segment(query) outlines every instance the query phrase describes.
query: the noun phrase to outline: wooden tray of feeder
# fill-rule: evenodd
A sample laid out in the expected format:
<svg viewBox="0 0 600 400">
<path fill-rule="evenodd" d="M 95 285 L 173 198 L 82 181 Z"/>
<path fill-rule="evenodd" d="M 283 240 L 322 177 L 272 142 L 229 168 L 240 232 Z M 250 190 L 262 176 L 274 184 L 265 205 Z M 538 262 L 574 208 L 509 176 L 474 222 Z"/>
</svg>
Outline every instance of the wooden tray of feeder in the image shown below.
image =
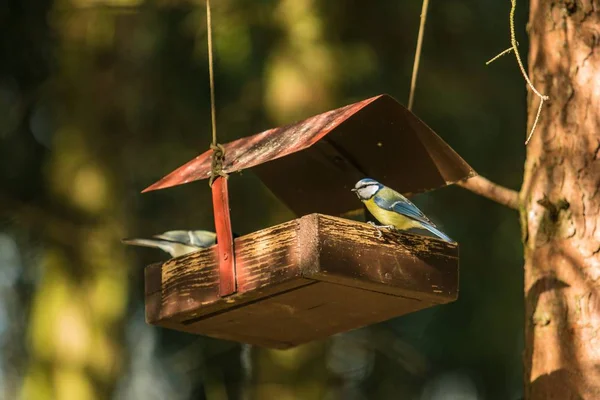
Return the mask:
<svg viewBox="0 0 600 400">
<path fill-rule="evenodd" d="M 228 173 L 251 168 L 278 198 L 303 217 L 231 240 L 226 179 L 218 178 L 213 189 L 218 245 L 192 254 L 148 266 L 145 271 L 146 318 L 149 323 L 177 330 L 274 348 L 286 348 L 454 300 L 458 294 L 458 246 L 433 238 L 407 233 L 385 232 L 381 238 L 377 230 L 365 223 L 334 217 L 359 209 L 360 203 L 350 190 L 359 179 L 370 176 L 405 194 L 425 192 L 476 175 L 471 167 L 425 124 L 390 96 L 382 95 L 315 116 L 293 125 L 270 130 L 226 144 L 223 170 Z M 211 154 L 208 150 L 143 191 L 150 191 L 208 178 L 211 170 Z"/>
<path fill-rule="evenodd" d="M 221 299 L 219 295 L 219 272 L 216 247 L 200 251 L 187 256 L 146 267 L 146 315 L 149 323 L 178 330 L 275 348 L 285 348 L 436 305 L 456 300 L 458 290 L 458 247 L 439 240 L 416 235 L 385 233 L 381 239 L 372 227 L 366 224 L 321 214 L 312 214 L 235 239 L 237 293 Z"/>
</svg>

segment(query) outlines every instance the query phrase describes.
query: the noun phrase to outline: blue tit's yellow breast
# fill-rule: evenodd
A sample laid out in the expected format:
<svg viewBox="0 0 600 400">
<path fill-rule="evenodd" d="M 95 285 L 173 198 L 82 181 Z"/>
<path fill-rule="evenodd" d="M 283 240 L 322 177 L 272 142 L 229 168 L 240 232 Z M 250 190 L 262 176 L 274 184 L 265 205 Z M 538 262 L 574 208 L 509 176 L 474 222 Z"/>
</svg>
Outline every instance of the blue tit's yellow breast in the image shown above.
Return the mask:
<svg viewBox="0 0 600 400">
<path fill-rule="evenodd" d="M 401 214 L 397 213 L 393 211 L 386 210 L 378 206 L 375 202 L 373 196 L 372 198 L 363 202 L 371 214 L 383 225 L 393 225 L 398 229 L 403 230 L 420 227 L 420 223 Z"/>
</svg>

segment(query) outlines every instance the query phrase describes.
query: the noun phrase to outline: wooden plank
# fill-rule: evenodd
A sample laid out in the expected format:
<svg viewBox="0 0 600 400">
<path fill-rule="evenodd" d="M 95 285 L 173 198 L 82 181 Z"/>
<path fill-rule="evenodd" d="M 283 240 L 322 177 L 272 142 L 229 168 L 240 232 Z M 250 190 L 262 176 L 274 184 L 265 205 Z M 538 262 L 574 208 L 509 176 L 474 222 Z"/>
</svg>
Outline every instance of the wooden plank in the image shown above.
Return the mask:
<svg viewBox="0 0 600 400">
<path fill-rule="evenodd" d="M 145 289 L 145 318 L 147 323 L 154 324 L 158 321 L 158 317 L 160 313 L 162 305 L 161 297 L 162 295 L 162 271 L 163 263 L 155 263 L 146 267 L 144 271 Z"/>
<path fill-rule="evenodd" d="M 218 260 L 219 272 L 219 294 L 221 297 L 233 294 L 236 290 L 236 276 L 233 238 L 233 234 L 231 225 L 227 178 L 219 176 L 212 182 L 212 193 L 213 209 L 217 239 Z"/>
<path fill-rule="evenodd" d="M 367 224 L 329 216 L 319 215 L 319 238 L 321 245 L 320 257 L 321 267 L 316 275 L 309 276 L 313 279 L 324 280 L 400 296 L 429 301 L 433 303 L 443 303 L 456 300 L 458 292 L 458 246 L 433 238 L 405 233 L 384 231 L 381 239 L 376 229 Z"/>
<path fill-rule="evenodd" d="M 270 347 L 285 348 L 388 319 L 424 308 L 454 300 L 458 292 L 458 246 L 435 239 L 403 233 L 385 233 L 381 239 L 372 226 L 359 222 L 317 214 L 307 216 L 235 239 L 238 293 L 224 298 L 219 297 L 219 289 L 216 247 L 146 268 L 146 303 L 147 320 L 153 324 L 183 331 Z"/>
<path fill-rule="evenodd" d="M 172 259 L 162 264 L 159 275 L 155 264 L 146 268 L 146 297 L 152 297 L 152 309 L 147 308 L 147 320 L 152 323 L 167 319 L 185 320 L 207 312 L 211 312 L 224 306 L 223 304 L 215 304 L 219 298 L 219 278 L 217 256 L 217 245 L 188 255 Z M 298 269 L 296 239 L 298 222 L 294 220 L 235 239 L 235 253 L 237 272 L 237 282 L 238 294 L 242 294 L 297 278 L 301 278 L 301 273 Z M 245 301 L 252 301 L 252 296 L 236 296 L 229 299 L 227 304 L 235 304 Z M 158 290 L 154 296 L 147 290 Z M 302 285 L 301 281 L 293 285 Z M 270 294 L 265 292 L 265 296 Z"/>
<path fill-rule="evenodd" d="M 384 294 L 326 282 L 318 282 L 295 290 L 286 291 L 258 302 L 195 322 L 193 326 L 196 331 L 212 337 L 243 342 L 268 347 L 284 349 L 315 340 L 325 338 L 331 335 L 379 322 L 426 307 L 426 303 Z"/>
</svg>

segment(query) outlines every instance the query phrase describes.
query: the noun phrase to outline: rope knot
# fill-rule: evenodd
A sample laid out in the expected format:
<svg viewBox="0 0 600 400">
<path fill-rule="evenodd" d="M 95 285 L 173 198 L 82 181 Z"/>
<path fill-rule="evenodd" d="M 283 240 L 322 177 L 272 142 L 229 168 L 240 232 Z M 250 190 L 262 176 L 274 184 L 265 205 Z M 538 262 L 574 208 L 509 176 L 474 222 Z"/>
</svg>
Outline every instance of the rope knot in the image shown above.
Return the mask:
<svg viewBox="0 0 600 400">
<path fill-rule="evenodd" d="M 213 187 L 212 186 L 215 179 L 219 176 L 226 178 L 229 176 L 223 170 L 223 166 L 225 155 L 225 149 L 222 145 L 217 143 L 218 144 L 211 144 L 210 148 L 214 151 L 211 157 L 211 175 L 209 181 L 209 186 Z"/>
</svg>

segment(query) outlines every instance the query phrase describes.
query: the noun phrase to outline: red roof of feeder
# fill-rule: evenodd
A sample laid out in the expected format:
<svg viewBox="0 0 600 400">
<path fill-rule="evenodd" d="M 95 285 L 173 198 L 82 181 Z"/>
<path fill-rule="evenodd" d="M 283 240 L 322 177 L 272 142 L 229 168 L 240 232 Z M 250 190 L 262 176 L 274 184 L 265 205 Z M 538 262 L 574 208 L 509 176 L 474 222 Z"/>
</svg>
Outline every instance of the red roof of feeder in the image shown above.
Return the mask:
<svg viewBox="0 0 600 400">
<path fill-rule="evenodd" d="M 291 125 L 275 128 L 247 137 L 239 139 L 224 145 L 226 157 L 222 169 L 227 173 L 243 170 L 287 155 L 308 148 L 327 134 L 350 116 L 382 96 L 377 96 L 368 99 L 317 115 Z M 211 171 L 211 160 L 212 150 L 208 150 L 172 172 L 144 190 L 144 192 L 166 188 L 195 181 L 209 178 Z"/>
<path fill-rule="evenodd" d="M 223 170 L 228 173 L 251 168 L 276 195 L 295 211 L 300 214 L 307 212 L 324 212 L 338 214 L 360 207 L 355 198 L 348 190 L 359 179 L 369 176 L 404 193 L 418 193 L 449 184 L 476 174 L 466 162 L 414 114 L 388 95 L 381 95 L 314 116 L 294 124 L 269 130 L 224 144 L 225 154 Z M 145 189 L 144 192 L 166 188 L 210 177 L 212 150 L 208 150 Z M 330 201 L 314 200 L 318 195 L 325 195 Z"/>
</svg>

